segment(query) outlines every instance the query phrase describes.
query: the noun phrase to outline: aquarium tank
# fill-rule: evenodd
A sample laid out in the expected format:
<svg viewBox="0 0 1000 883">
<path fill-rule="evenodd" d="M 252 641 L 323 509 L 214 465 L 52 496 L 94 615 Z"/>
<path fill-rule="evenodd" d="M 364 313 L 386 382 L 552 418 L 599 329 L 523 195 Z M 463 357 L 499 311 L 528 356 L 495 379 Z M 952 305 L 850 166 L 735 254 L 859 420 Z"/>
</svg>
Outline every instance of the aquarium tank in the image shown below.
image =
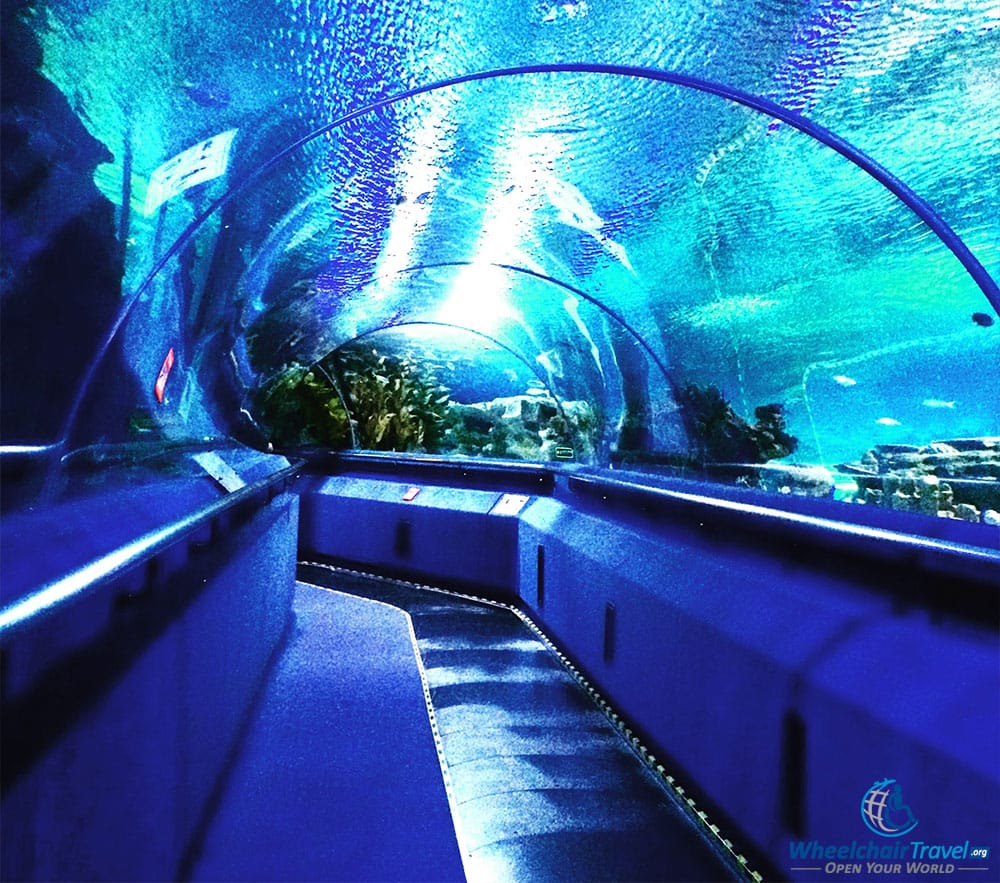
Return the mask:
<svg viewBox="0 0 1000 883">
<path fill-rule="evenodd" d="M 146 3 L 12 0 L 3 6 L 2 443 L 6 509 L 75 493 L 98 481 L 140 481 L 148 471 L 183 470 L 192 450 L 228 445 L 301 456 L 329 450 L 550 463 L 553 468 L 620 472 L 647 482 L 687 479 L 770 493 L 774 500 L 810 497 L 1000 524 L 1000 1 L 808 0 L 802 3 L 554 0 L 485 3 L 214 0 Z"/>
</svg>

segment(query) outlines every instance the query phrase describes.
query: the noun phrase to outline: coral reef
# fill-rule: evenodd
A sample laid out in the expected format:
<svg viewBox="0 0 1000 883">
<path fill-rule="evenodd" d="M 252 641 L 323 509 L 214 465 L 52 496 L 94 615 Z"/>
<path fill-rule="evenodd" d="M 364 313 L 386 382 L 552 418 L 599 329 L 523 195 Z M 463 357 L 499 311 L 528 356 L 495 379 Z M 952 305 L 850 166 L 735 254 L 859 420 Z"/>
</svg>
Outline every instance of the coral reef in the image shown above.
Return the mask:
<svg viewBox="0 0 1000 883">
<path fill-rule="evenodd" d="M 867 451 L 857 463 L 842 464 L 837 468 L 853 477 L 858 486 L 857 502 L 904 511 L 920 512 L 928 515 L 995 524 L 1000 523 L 1000 436 L 932 442 L 925 446 L 897 445 L 880 445 Z"/>
</svg>

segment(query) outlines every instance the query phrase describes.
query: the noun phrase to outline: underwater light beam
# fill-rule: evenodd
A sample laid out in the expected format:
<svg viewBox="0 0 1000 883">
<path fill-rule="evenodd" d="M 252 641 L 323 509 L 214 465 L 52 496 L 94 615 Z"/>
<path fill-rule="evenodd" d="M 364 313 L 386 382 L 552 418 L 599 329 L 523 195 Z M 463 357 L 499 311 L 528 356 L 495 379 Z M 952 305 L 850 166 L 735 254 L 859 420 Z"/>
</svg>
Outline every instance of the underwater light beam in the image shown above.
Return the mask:
<svg viewBox="0 0 1000 883">
<path fill-rule="evenodd" d="M 928 202 L 900 179 L 855 146 L 830 130 L 775 102 L 723 83 L 676 72 L 626 65 L 568 62 L 529 65 L 463 74 L 411 89 L 351 112 L 298 140 L 247 177 L 254 178 L 306 143 L 372 111 L 386 107 L 405 99 L 452 86 L 507 77 L 549 73 L 584 73 L 619 76 L 665 82 L 724 98 L 783 121 L 839 153 L 891 191 L 928 225 L 968 271 L 996 311 L 1000 314 L 1000 287 L 964 242 Z M 227 194 L 219 199 L 219 204 L 228 198 Z"/>
<path fill-rule="evenodd" d="M 569 283 L 533 268 L 501 263 L 495 263 L 490 266 L 510 272 L 525 275 L 554 286 L 593 305 L 636 342 L 639 347 L 647 354 L 662 375 L 673 392 L 677 391 L 668 369 L 661 358 L 640 332 L 629 323 L 623 316 L 596 297 Z M 478 262 L 470 261 L 446 261 L 416 264 L 399 271 L 400 275 L 444 268 L 459 268 L 471 266 Z M 588 338 L 598 371 L 603 375 L 604 371 L 594 347 L 592 338 Z M 345 297 L 370 285 L 370 281 L 344 290 Z M 430 324 L 427 322 L 417 322 L 411 324 Z M 407 324 L 398 322 L 393 325 Z M 444 326 L 450 323 L 440 322 Z M 570 313 L 572 320 L 576 318 Z"/>
<path fill-rule="evenodd" d="M 511 272 L 525 275 L 556 286 L 592 304 L 632 337 L 646 353 L 660 371 L 672 390 L 677 392 L 669 371 L 657 353 L 639 332 L 623 316 L 596 297 L 571 284 L 533 269 L 504 263 L 497 263 L 492 266 Z M 470 265 L 472 261 L 452 261 L 427 264 L 414 265 L 403 272 L 418 272 L 422 270 L 446 267 L 460 267 Z M 595 360 L 599 371 L 604 374 L 599 360 Z"/>
</svg>

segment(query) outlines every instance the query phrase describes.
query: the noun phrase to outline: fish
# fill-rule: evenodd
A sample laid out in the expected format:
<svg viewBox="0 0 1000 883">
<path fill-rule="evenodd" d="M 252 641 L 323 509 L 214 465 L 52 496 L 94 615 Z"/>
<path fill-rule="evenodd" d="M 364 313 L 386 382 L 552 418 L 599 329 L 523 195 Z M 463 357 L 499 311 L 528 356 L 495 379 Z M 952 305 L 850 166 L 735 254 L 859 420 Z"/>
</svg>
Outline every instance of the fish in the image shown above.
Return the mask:
<svg viewBox="0 0 1000 883">
<path fill-rule="evenodd" d="M 580 134 L 587 131 L 586 127 L 578 126 L 564 126 L 562 127 L 555 126 L 551 127 L 543 127 L 535 129 L 530 133 L 535 135 L 548 134 L 558 135 L 569 134 Z"/>
<path fill-rule="evenodd" d="M 576 186 L 555 176 L 545 179 L 545 188 L 550 201 L 559 213 L 559 221 L 597 237 L 605 221 L 596 213 L 589 201 Z"/>
<path fill-rule="evenodd" d="M 900 421 L 887 417 L 880 417 L 875 422 L 880 425 L 887 426 L 897 426 L 901 425 Z"/>
<path fill-rule="evenodd" d="M 562 360 L 559 353 L 556 349 L 551 349 L 536 356 L 536 360 L 545 370 L 551 376 L 563 378 L 564 374 Z"/>
<path fill-rule="evenodd" d="M 923 406 L 931 408 L 946 409 L 954 409 L 957 403 L 953 400 L 951 401 L 929 398 L 922 401 Z"/>
<path fill-rule="evenodd" d="M 841 386 L 849 387 L 857 385 L 857 381 L 845 375 L 835 375 L 832 379 Z"/>
<path fill-rule="evenodd" d="M 627 254 L 625 246 L 603 235 L 596 236 L 598 241 L 605 249 L 610 254 L 614 257 L 628 270 L 635 275 L 635 270 Z"/>
<path fill-rule="evenodd" d="M 231 95 L 228 89 L 221 84 L 209 81 L 195 82 L 188 80 L 181 84 L 181 87 L 194 102 L 203 107 L 208 108 L 220 109 L 229 106 L 231 99 Z"/>
<path fill-rule="evenodd" d="M 993 317 L 986 313 L 982 312 L 974 312 L 972 315 L 972 320 L 978 325 L 982 327 L 989 327 L 993 325 L 994 321 Z"/>
<path fill-rule="evenodd" d="M 626 269 L 635 274 L 634 268 L 623 245 L 611 239 L 603 230 L 605 222 L 596 212 L 582 192 L 574 185 L 557 177 L 553 176 L 545 180 L 546 192 L 551 203 L 559 212 L 558 221 L 578 229 L 594 238 L 603 248 L 623 265 Z"/>
</svg>

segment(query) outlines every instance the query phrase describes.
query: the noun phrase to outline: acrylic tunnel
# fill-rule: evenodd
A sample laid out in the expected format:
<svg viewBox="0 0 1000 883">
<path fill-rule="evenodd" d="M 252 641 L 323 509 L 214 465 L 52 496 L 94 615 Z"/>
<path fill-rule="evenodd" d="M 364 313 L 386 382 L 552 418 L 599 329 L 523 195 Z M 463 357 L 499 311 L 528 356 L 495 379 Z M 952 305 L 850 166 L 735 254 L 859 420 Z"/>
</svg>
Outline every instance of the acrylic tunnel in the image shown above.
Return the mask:
<svg viewBox="0 0 1000 883">
<path fill-rule="evenodd" d="M 622 881 L 995 879 L 1000 870 L 1000 323 L 1000 4 L 922 2 L 465 2 L 97 3 L 10 1 L 3 4 L 0 622 L 3 880 Z"/>
</svg>

